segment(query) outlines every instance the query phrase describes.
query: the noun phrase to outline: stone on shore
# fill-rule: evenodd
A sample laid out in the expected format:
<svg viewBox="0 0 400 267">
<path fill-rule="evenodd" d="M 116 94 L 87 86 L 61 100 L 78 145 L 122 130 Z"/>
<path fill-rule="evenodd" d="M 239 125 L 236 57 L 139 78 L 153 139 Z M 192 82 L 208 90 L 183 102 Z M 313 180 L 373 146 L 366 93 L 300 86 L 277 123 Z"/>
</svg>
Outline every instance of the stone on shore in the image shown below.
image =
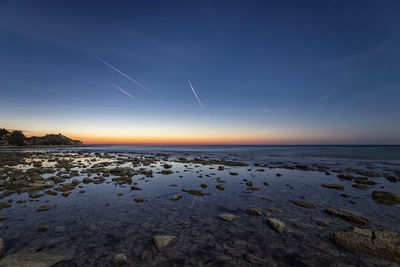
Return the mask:
<svg viewBox="0 0 400 267">
<path fill-rule="evenodd" d="M 388 230 L 366 229 L 362 229 L 355 226 L 352 230 L 344 232 L 335 232 L 332 236 L 332 240 L 337 244 L 345 248 L 357 253 L 363 253 L 368 254 L 395 262 L 400 263 L 400 236 L 398 233 Z"/>
<path fill-rule="evenodd" d="M 230 221 L 229 222 L 237 220 L 240 217 L 232 214 L 221 214 L 217 216 L 219 217 L 219 218 L 226 221 Z"/>
<path fill-rule="evenodd" d="M 16 267 L 20 266 L 21 267 L 49 267 L 53 266 L 65 259 L 65 257 L 61 255 L 51 255 L 43 251 L 34 252 L 27 250 L 25 251 L 20 251 L 13 254 L 8 255 L 0 260 L 0 267 L 12 266 Z"/>
<path fill-rule="evenodd" d="M 176 201 L 182 198 L 182 194 L 175 194 L 177 195 L 173 195 L 170 199 L 174 201 Z"/>
<path fill-rule="evenodd" d="M 400 195 L 395 193 L 388 192 L 382 191 L 373 191 L 372 193 L 372 197 L 375 202 L 381 204 L 389 205 L 393 205 L 400 204 Z"/>
<path fill-rule="evenodd" d="M 246 214 L 253 216 L 258 216 L 262 215 L 262 210 L 260 208 L 253 206 L 246 209 Z"/>
<path fill-rule="evenodd" d="M 344 190 L 344 185 L 338 184 L 323 184 L 320 186 L 333 189 Z"/>
<path fill-rule="evenodd" d="M 267 218 L 267 222 L 270 227 L 279 232 L 280 232 L 280 233 L 285 231 L 285 224 L 279 220 L 274 218 Z"/>
<path fill-rule="evenodd" d="M 181 191 L 186 192 L 193 195 L 199 196 L 203 196 L 206 194 L 202 191 L 200 190 L 193 190 L 195 189 L 191 190 L 188 190 L 184 189 Z"/>
<path fill-rule="evenodd" d="M 51 207 L 50 205 L 42 205 L 44 206 L 40 206 L 37 210 L 38 212 L 45 211 L 49 210 Z"/>
<path fill-rule="evenodd" d="M 112 262 L 115 264 L 121 264 L 119 265 L 126 264 L 128 262 L 127 257 L 126 258 L 125 254 L 117 254 L 113 256 Z"/>
<path fill-rule="evenodd" d="M 369 219 L 358 215 L 352 212 L 344 210 L 326 209 L 325 208 L 325 213 L 333 217 L 337 217 L 347 221 L 353 224 L 363 226 L 367 226 L 369 223 Z"/>
<path fill-rule="evenodd" d="M 297 205 L 305 208 L 314 209 L 316 208 L 316 204 L 315 203 L 307 202 L 299 200 L 290 200 L 290 202 Z"/>
<path fill-rule="evenodd" d="M 163 235 L 159 235 L 157 236 L 153 236 L 152 240 L 155 248 L 160 249 L 167 247 L 172 241 L 176 239 L 176 236 L 169 236 Z"/>
</svg>

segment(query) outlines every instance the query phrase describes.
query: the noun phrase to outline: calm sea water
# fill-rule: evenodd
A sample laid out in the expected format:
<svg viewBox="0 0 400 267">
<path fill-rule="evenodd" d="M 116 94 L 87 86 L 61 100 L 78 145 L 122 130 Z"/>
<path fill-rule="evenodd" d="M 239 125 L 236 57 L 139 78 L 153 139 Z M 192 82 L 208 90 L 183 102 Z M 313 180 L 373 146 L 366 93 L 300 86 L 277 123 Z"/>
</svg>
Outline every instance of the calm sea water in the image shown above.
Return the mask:
<svg viewBox="0 0 400 267">
<path fill-rule="evenodd" d="M 260 159 L 265 158 L 273 158 L 314 159 L 335 159 L 368 160 L 380 160 L 400 161 L 400 145 L 160 145 L 156 146 L 134 145 L 91 145 L 86 147 L 72 148 L 40 148 L 36 149 L 28 148 L 22 150 L 82 150 L 86 151 L 113 152 L 151 153 L 168 153 L 174 155 L 178 155 L 183 154 L 190 155 L 199 153 L 204 154 L 234 154 L 242 156 L 252 156 Z"/>
</svg>

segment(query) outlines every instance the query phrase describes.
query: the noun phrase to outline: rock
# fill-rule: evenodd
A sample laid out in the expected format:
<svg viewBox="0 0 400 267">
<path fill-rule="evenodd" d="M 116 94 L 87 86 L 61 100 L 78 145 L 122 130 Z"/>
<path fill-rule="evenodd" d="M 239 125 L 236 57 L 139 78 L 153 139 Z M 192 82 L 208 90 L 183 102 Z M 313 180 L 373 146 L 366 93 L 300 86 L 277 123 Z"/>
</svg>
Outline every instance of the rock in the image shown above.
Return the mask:
<svg viewBox="0 0 400 267">
<path fill-rule="evenodd" d="M 354 176 L 351 174 L 338 174 L 337 177 L 341 179 L 349 180 L 353 180 Z"/>
<path fill-rule="evenodd" d="M 284 232 L 285 230 L 285 224 L 277 219 L 273 218 L 267 218 L 267 222 L 270 227 L 279 232 Z"/>
<path fill-rule="evenodd" d="M 237 220 L 240 217 L 235 215 L 229 214 L 221 214 L 217 216 L 223 220 L 228 221 L 229 221 L 229 222 Z"/>
<path fill-rule="evenodd" d="M 40 206 L 37 210 L 38 212 L 45 211 L 49 210 L 51 207 L 50 205 L 44 205 Z"/>
<path fill-rule="evenodd" d="M 168 246 L 172 241 L 176 239 L 176 236 L 171 236 L 159 235 L 157 236 L 153 236 L 152 238 L 153 244 L 156 249 L 162 249 Z"/>
<path fill-rule="evenodd" d="M 73 185 L 77 185 L 81 182 L 79 180 L 75 179 L 73 179 L 72 182 Z"/>
<path fill-rule="evenodd" d="M 200 190 L 188 190 L 184 189 L 181 191 L 186 192 L 193 195 L 199 196 L 203 196 L 206 194 Z"/>
<path fill-rule="evenodd" d="M 0 259 L 1 257 L 2 256 L 4 252 L 4 247 L 3 240 L 4 239 L 0 238 Z"/>
<path fill-rule="evenodd" d="M 253 216 L 258 216 L 262 215 L 262 210 L 257 207 L 253 206 L 246 209 L 246 214 Z"/>
<path fill-rule="evenodd" d="M 269 183 L 265 182 L 263 183 L 267 188 L 269 185 Z"/>
<path fill-rule="evenodd" d="M 372 181 L 365 177 L 356 177 L 354 180 L 354 182 L 358 184 L 370 185 L 374 185 L 377 183 L 373 181 Z"/>
<path fill-rule="evenodd" d="M 143 198 L 137 197 L 136 199 L 135 197 L 135 202 L 140 203 L 140 202 L 144 202 Z"/>
<path fill-rule="evenodd" d="M 161 171 L 161 174 L 166 175 L 172 174 L 172 171 L 168 169 L 165 169 Z"/>
<path fill-rule="evenodd" d="M 268 209 L 272 212 L 278 213 L 282 213 L 284 212 L 280 209 L 276 208 L 270 208 Z"/>
<path fill-rule="evenodd" d="M 8 219 L 8 217 L 6 216 L 0 216 L 0 221 L 2 221 Z"/>
<path fill-rule="evenodd" d="M 229 172 L 229 174 L 233 176 L 237 176 L 239 174 L 236 172 Z"/>
<path fill-rule="evenodd" d="M 388 230 L 364 229 L 355 227 L 351 230 L 346 232 L 337 232 L 332 234 L 332 240 L 337 244 L 345 248 L 357 253 L 363 253 L 368 254 L 388 260 L 400 263 L 400 236 L 398 233 Z"/>
<path fill-rule="evenodd" d="M 253 187 L 253 182 L 251 181 L 247 181 L 246 184 L 248 187 Z"/>
<path fill-rule="evenodd" d="M 372 193 L 372 197 L 375 202 L 381 204 L 389 205 L 393 205 L 400 204 L 400 195 L 395 193 L 388 192 L 382 191 L 373 191 Z"/>
<path fill-rule="evenodd" d="M 225 189 L 225 185 L 223 184 L 220 184 L 216 185 L 216 188 L 219 190 L 223 191 Z"/>
<path fill-rule="evenodd" d="M 70 192 L 63 192 L 62 195 L 63 197 L 67 197 L 72 193 Z"/>
<path fill-rule="evenodd" d="M 316 222 L 317 225 L 326 227 L 330 225 L 330 223 L 326 221 L 318 220 Z"/>
<path fill-rule="evenodd" d="M 49 191 L 45 191 L 44 193 L 50 195 L 57 195 L 58 193 L 54 191 L 48 190 Z"/>
<path fill-rule="evenodd" d="M 333 217 L 337 217 L 347 221 L 353 224 L 363 226 L 367 226 L 369 223 L 369 219 L 367 218 L 362 217 L 352 212 L 344 210 L 326 209 L 325 208 L 325 213 Z"/>
<path fill-rule="evenodd" d="M 308 202 L 297 200 L 290 200 L 290 202 L 297 205 L 302 207 L 311 209 L 315 209 L 316 207 L 315 203 Z"/>
<path fill-rule="evenodd" d="M 208 186 L 207 184 L 201 184 L 200 187 L 205 188 L 209 187 Z"/>
<path fill-rule="evenodd" d="M 281 177 L 283 175 L 281 173 L 277 173 L 276 175 L 277 177 Z"/>
<path fill-rule="evenodd" d="M 344 190 L 344 185 L 338 184 L 323 184 L 320 186 L 333 189 Z"/>
<path fill-rule="evenodd" d="M 48 225 L 41 225 L 43 226 L 39 226 L 38 231 L 43 232 L 44 232 L 48 231 L 49 227 Z"/>
<path fill-rule="evenodd" d="M 168 169 L 172 168 L 172 165 L 169 164 L 165 164 L 162 166 L 166 169 Z"/>
<path fill-rule="evenodd" d="M 0 202 L 0 210 L 4 208 L 8 208 L 11 207 L 11 204 L 4 202 Z"/>
<path fill-rule="evenodd" d="M 117 254 L 113 256 L 112 262 L 115 264 L 126 264 L 128 261 L 126 256 L 124 255 L 126 254 Z"/>
<path fill-rule="evenodd" d="M 345 198 L 348 198 L 352 196 L 348 194 L 343 193 L 345 194 L 343 194 L 339 195 Z"/>
<path fill-rule="evenodd" d="M 177 195 L 173 195 L 170 199 L 174 201 L 176 201 L 182 198 L 182 195 L 180 194 L 175 194 Z"/>
<path fill-rule="evenodd" d="M 131 190 L 143 190 L 139 187 L 134 185 L 132 187 L 131 185 Z"/>
<path fill-rule="evenodd" d="M 93 179 L 86 177 L 81 181 L 86 184 L 93 182 Z"/>
<path fill-rule="evenodd" d="M 56 255 L 51 255 L 43 251 L 34 252 L 32 251 L 19 251 L 15 253 L 7 256 L 0 260 L 0 266 L 3 267 L 9 266 L 18 267 L 23 267 L 27 266 L 32 267 L 50 267 L 64 260 L 66 256 Z"/>
<path fill-rule="evenodd" d="M 371 186 L 364 184 L 353 184 L 352 187 L 362 190 L 367 190 L 371 188 Z"/>
</svg>

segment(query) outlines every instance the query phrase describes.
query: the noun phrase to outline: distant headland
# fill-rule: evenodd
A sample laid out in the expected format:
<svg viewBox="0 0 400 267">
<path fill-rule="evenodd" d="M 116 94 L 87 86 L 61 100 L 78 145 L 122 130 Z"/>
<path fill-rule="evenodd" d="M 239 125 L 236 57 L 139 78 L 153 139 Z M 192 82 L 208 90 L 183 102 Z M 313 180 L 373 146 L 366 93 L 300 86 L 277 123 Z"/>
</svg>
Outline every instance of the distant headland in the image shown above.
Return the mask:
<svg viewBox="0 0 400 267">
<path fill-rule="evenodd" d="M 61 134 L 48 134 L 44 136 L 40 137 L 33 136 L 31 137 L 26 137 L 21 130 L 16 130 L 10 131 L 4 128 L 0 128 L 0 147 L 9 147 L 16 146 L 20 147 L 39 146 L 81 146 L 84 144 L 78 140 L 73 140 Z"/>
</svg>

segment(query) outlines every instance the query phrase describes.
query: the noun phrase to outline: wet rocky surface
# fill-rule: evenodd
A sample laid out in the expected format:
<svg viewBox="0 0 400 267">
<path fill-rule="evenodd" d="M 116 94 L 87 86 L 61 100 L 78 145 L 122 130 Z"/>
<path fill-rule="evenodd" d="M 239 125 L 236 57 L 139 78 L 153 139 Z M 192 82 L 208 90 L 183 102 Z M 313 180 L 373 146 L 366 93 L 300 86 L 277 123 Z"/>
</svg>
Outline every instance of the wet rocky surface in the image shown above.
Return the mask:
<svg viewBox="0 0 400 267">
<path fill-rule="evenodd" d="M 258 159 L 228 154 L 173 155 L 149 153 L 96 152 L 81 150 L 72 151 L 0 151 L 0 258 L 0 266 L 17 266 L 22 262 L 40 266 L 174 266 L 178 265 L 197 266 L 322 266 L 371 265 L 386 266 L 399 264 L 400 201 L 400 166 L 378 162 L 319 163 L 270 161 L 260 163 Z"/>
</svg>

